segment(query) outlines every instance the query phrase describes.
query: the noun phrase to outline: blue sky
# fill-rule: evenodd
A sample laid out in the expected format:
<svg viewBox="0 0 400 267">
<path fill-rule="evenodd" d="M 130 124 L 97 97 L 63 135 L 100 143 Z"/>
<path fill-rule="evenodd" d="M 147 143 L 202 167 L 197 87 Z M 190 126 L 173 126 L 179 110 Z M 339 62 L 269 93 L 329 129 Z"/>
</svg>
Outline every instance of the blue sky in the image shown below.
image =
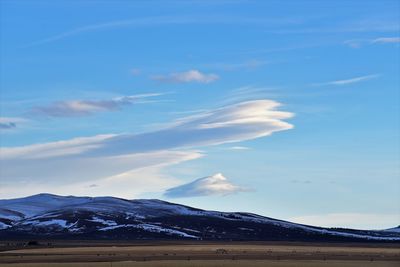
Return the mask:
<svg viewBox="0 0 400 267">
<path fill-rule="evenodd" d="M 45 192 L 67 195 L 110 195 L 128 198 L 158 198 L 207 209 L 255 212 L 266 216 L 318 225 L 364 228 L 387 228 L 400 224 L 400 49 L 400 1 L 84 1 L 2 1 L 1 5 L 0 135 L 0 198 L 10 198 Z"/>
</svg>

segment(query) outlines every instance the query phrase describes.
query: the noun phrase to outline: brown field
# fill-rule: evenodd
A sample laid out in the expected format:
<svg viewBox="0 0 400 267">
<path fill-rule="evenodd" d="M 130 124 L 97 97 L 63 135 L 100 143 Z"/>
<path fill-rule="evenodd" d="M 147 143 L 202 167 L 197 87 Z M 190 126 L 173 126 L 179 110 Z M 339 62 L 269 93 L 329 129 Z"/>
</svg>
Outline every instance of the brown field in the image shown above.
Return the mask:
<svg viewBox="0 0 400 267">
<path fill-rule="evenodd" d="M 51 243 L 51 247 L 40 246 L 30 248 L 12 247 L 13 244 L 3 242 L 0 254 L 0 265 L 10 267 L 73 267 L 84 266 L 143 267 L 172 267 L 229 266 L 233 267 L 246 266 L 297 267 L 316 266 L 337 267 L 341 266 L 346 267 L 376 266 L 383 267 L 400 266 L 400 244 L 325 244 L 254 242 L 244 243 L 235 242 L 227 243 L 193 243 L 153 242 L 132 244 L 122 243 L 84 243 L 80 242 L 72 243 Z"/>
</svg>

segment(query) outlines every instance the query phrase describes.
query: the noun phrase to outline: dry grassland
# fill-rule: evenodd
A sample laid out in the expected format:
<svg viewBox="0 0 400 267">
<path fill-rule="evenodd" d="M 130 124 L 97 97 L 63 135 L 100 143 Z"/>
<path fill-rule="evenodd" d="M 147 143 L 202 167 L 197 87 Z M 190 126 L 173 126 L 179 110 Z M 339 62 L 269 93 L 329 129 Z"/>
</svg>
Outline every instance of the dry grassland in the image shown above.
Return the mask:
<svg viewBox="0 0 400 267">
<path fill-rule="evenodd" d="M 277 267 L 312 267 L 316 266 L 335 267 L 389 267 L 400 266 L 400 248 L 396 245 L 392 247 L 388 246 L 354 246 L 332 245 L 328 246 L 306 245 L 300 245 L 244 244 L 184 244 L 140 245 L 120 246 L 116 245 L 106 246 L 35 248 L 30 249 L 8 250 L 0 252 L 0 265 L 6 267 L 74 267 L 83 266 L 90 267 L 94 266 L 131 267 L 212 267 L 266 266 Z"/>
</svg>

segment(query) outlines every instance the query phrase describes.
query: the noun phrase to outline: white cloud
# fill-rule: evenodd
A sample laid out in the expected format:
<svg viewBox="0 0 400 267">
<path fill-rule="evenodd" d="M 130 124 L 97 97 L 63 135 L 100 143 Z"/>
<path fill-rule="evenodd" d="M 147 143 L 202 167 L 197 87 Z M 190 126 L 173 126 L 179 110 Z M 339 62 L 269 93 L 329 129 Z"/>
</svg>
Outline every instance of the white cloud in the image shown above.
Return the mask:
<svg viewBox="0 0 400 267">
<path fill-rule="evenodd" d="M 131 105 L 137 103 L 145 103 L 142 99 L 150 97 L 158 96 L 163 95 L 160 93 L 150 93 L 144 94 L 119 97 L 107 100 L 80 100 L 62 101 L 56 102 L 46 106 L 38 106 L 33 108 L 31 112 L 34 114 L 43 115 L 53 117 L 66 117 L 83 116 L 90 115 L 97 112 L 112 111 L 117 110 L 125 106 Z"/>
<path fill-rule="evenodd" d="M 196 151 L 175 151 L 181 149 L 242 141 L 269 135 L 278 131 L 290 129 L 294 126 L 282 120 L 292 117 L 292 113 L 275 110 L 281 105 L 272 100 L 258 100 L 245 102 L 208 111 L 196 115 L 182 118 L 159 130 L 137 134 L 117 134 L 99 135 L 91 137 L 83 137 L 62 141 L 18 147 L 0 148 L 0 174 L 3 184 L 11 185 L 17 182 L 35 181 L 39 183 L 60 185 L 85 181 L 98 184 L 98 180 L 143 168 L 159 166 L 166 166 L 201 157 L 203 153 Z"/>
<path fill-rule="evenodd" d="M 241 146 L 233 146 L 226 148 L 229 150 L 247 150 L 251 149 L 249 147 Z"/>
<path fill-rule="evenodd" d="M 298 223 L 317 226 L 330 227 L 338 227 L 358 229 L 371 229 L 371 225 L 375 229 L 385 229 L 396 226 L 400 225 L 400 214 L 381 214 L 359 213 L 329 213 L 331 214 L 308 215 L 289 218 L 288 220 Z"/>
<path fill-rule="evenodd" d="M 165 191 L 164 196 L 172 198 L 191 197 L 205 196 L 216 195 L 226 195 L 240 192 L 247 191 L 247 189 L 233 184 L 225 177 L 220 173 L 211 176 L 200 178 L 194 181 L 181 185 L 171 188 Z"/>
<path fill-rule="evenodd" d="M 275 132 L 290 129 L 294 126 L 282 120 L 293 117 L 293 113 L 275 110 L 282 104 L 271 100 L 253 100 L 223 107 L 179 119 L 159 130 L 137 134 L 111 134 L 77 138 L 69 140 L 42 144 L 37 144 L 20 147 L 2 148 L 0 158 L 5 159 L 32 159 L 74 155 L 75 156 L 114 156 L 183 147 L 190 147 L 222 144 L 247 140 L 269 135 Z"/>
<path fill-rule="evenodd" d="M 382 44 L 389 43 L 400 43 L 400 37 L 380 37 L 382 38 L 377 38 L 371 41 L 373 43 L 378 43 Z"/>
<path fill-rule="evenodd" d="M 173 73 L 166 75 L 158 75 L 150 77 L 154 80 L 163 82 L 178 83 L 198 82 L 199 83 L 210 83 L 215 81 L 219 79 L 219 76 L 215 74 L 210 73 L 208 74 L 203 73 L 197 70 L 189 70 L 189 71 L 177 73 Z"/>
<path fill-rule="evenodd" d="M 6 148 L 0 148 L 0 160 L 15 159 L 36 159 L 68 156 L 81 154 L 89 150 L 100 147 L 105 140 L 117 135 L 111 134 L 106 135 L 100 135 L 89 137 L 80 137 L 68 140 L 39 144 L 35 144 L 26 146 Z"/>
<path fill-rule="evenodd" d="M 338 80 L 321 83 L 313 84 L 317 86 L 326 85 L 336 85 L 338 86 L 351 84 L 369 80 L 376 78 L 380 76 L 379 74 L 374 74 L 370 75 L 362 76 L 346 79 Z"/>
</svg>

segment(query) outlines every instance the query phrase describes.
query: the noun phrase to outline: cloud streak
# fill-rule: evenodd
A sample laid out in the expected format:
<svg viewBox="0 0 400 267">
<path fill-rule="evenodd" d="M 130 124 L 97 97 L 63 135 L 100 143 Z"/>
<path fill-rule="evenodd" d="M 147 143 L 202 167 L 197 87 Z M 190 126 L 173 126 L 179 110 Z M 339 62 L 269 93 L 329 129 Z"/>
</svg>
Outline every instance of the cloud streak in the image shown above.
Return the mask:
<svg viewBox="0 0 400 267">
<path fill-rule="evenodd" d="M 371 74 L 373 75 L 360 76 L 352 78 L 339 80 L 332 81 L 321 83 L 313 84 L 316 86 L 331 85 L 340 86 L 345 85 L 352 84 L 369 80 L 376 78 L 377 78 L 381 75 L 377 74 Z"/>
<path fill-rule="evenodd" d="M 177 73 L 173 73 L 165 75 L 156 75 L 151 77 L 151 79 L 162 82 L 173 83 L 187 83 L 191 82 L 206 83 L 210 83 L 215 81 L 219 79 L 219 76 L 215 74 L 211 73 L 207 74 L 201 72 L 197 70 L 189 70 L 189 71 Z"/>
<path fill-rule="evenodd" d="M 227 195 L 245 191 L 248 191 L 248 189 L 233 184 L 225 177 L 220 173 L 218 173 L 211 176 L 200 178 L 194 181 L 178 186 L 169 189 L 164 192 L 164 196 L 171 198 L 199 197 L 202 196 Z"/>
<path fill-rule="evenodd" d="M 396 44 L 400 43 L 400 37 L 378 37 L 380 38 L 370 39 L 357 39 L 347 40 L 343 43 L 353 48 L 359 48 L 365 45 L 385 44 Z"/>
<path fill-rule="evenodd" d="M 372 40 L 372 43 L 386 44 L 387 43 L 400 43 L 400 37 L 383 37 L 379 38 Z"/>
<path fill-rule="evenodd" d="M 302 22 L 302 19 L 290 18 L 264 18 L 242 17 L 223 16 L 219 14 L 215 16 L 205 15 L 196 16 L 192 15 L 188 16 L 163 16 L 147 17 L 123 20 L 105 22 L 103 23 L 93 24 L 80 27 L 67 31 L 62 32 L 46 38 L 38 40 L 27 45 L 26 47 L 44 44 L 53 42 L 81 34 L 86 33 L 107 30 L 130 27 L 146 27 L 153 26 L 176 25 L 203 24 L 263 24 L 267 26 L 276 25 L 297 24 Z"/>
<path fill-rule="evenodd" d="M 45 106 L 41 106 L 33 107 L 30 113 L 36 115 L 42 115 L 50 117 L 72 117 L 87 116 L 98 112 L 113 111 L 118 110 L 126 106 L 132 105 L 136 103 L 144 103 L 142 99 L 152 97 L 163 95 L 160 93 L 150 93 L 148 94 L 142 94 L 129 96 L 125 96 L 111 99 L 107 100 L 79 100 L 63 101 L 55 102 L 49 105 Z"/>
<path fill-rule="evenodd" d="M 233 147 L 228 147 L 227 150 L 250 150 L 250 149 L 249 147 L 241 146 L 231 146 Z"/>
</svg>

